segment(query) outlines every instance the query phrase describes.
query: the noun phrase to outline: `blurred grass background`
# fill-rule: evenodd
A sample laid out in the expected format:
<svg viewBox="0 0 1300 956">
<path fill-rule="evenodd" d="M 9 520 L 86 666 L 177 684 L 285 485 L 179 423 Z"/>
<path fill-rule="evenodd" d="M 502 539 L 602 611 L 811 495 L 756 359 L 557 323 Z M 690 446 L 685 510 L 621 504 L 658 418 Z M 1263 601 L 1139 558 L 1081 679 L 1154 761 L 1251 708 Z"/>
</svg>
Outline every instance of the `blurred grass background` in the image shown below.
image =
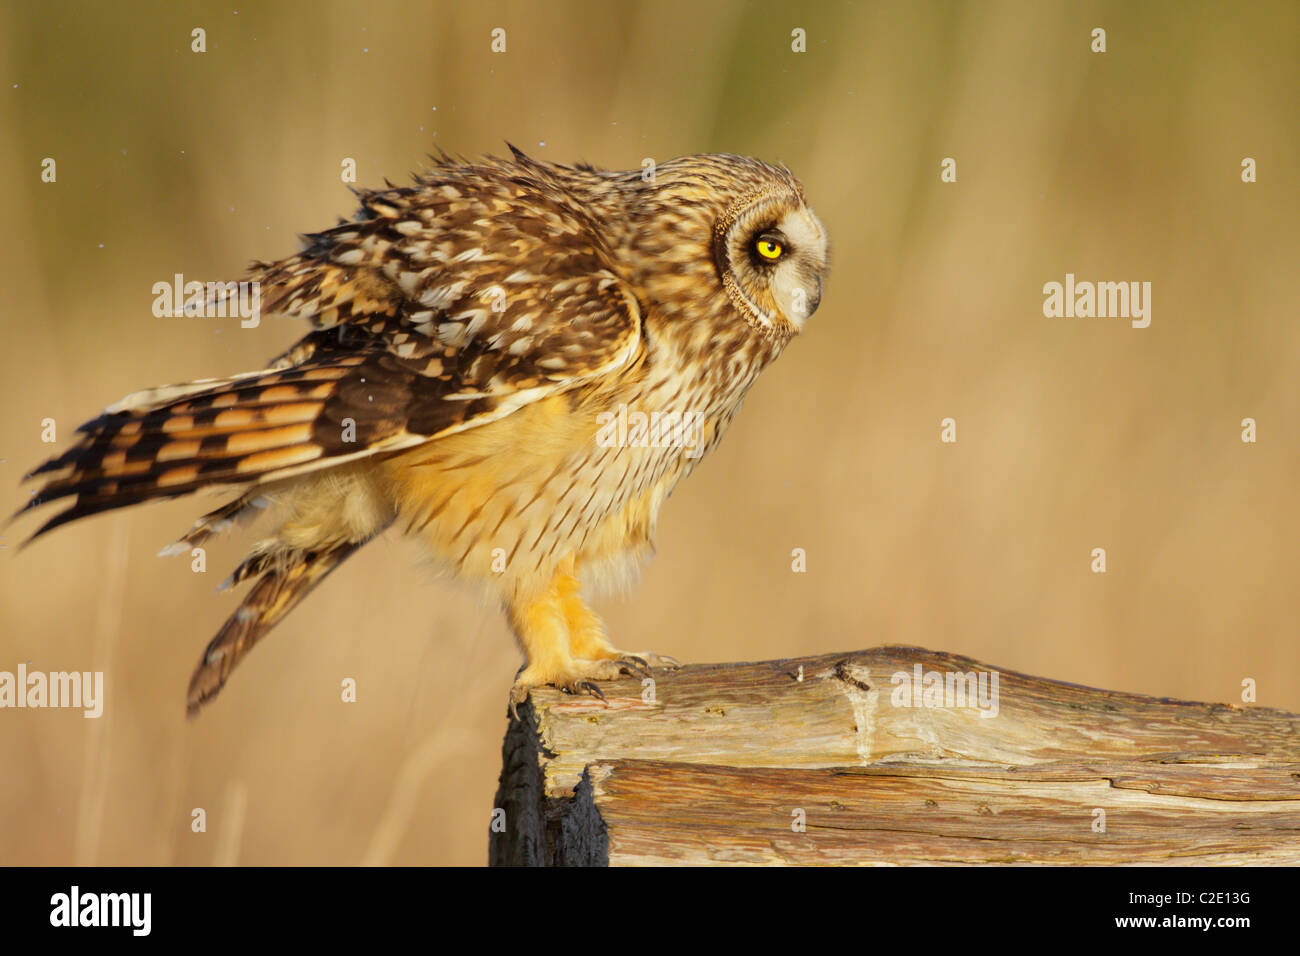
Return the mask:
<svg viewBox="0 0 1300 956">
<path fill-rule="evenodd" d="M 0 177 L 9 188 L 1 244 L 0 486 L 20 506 L 19 476 L 54 450 L 40 442 L 40 420 L 55 418 L 62 448 L 78 423 L 137 387 L 257 368 L 303 333 L 297 322 L 153 318 L 154 281 L 236 278 L 250 258 L 278 258 L 355 206 L 338 176 L 344 156 L 357 160 L 361 186 L 404 181 L 430 151 L 501 152 L 507 139 L 543 158 L 626 168 L 687 153 L 728 150 L 785 162 L 798 174 L 832 238 L 834 268 L 819 313 L 756 388 L 724 444 L 664 509 L 657 556 L 629 601 L 600 601 L 616 641 L 696 661 L 775 658 L 901 642 L 968 654 L 995 665 L 1110 688 L 1231 703 L 1254 677 L 1262 704 L 1300 710 L 1296 572 L 1300 334 L 1297 313 L 1300 7 L 1293 3 L 489 3 L 5 3 L 0 6 Z M 239 537 L 209 549 L 207 575 L 153 556 L 212 501 L 189 498 L 79 523 L 17 555 L 35 520 L 8 527 L 0 540 L 0 669 L 105 670 L 108 706 L 98 722 L 69 711 L 0 712 L 0 863 L 483 863 L 516 650 L 497 611 L 427 576 L 411 543 L 385 537 L 346 565 L 242 665 L 221 698 L 191 725 L 182 708 L 189 671 L 236 599 L 212 591 L 248 543 Z M 1153 323 L 1042 317 L 1042 285 L 1069 272 L 1082 279 L 1152 281 Z M 359 703 L 339 704 L 341 678 L 358 679 Z M 1091 548 L 1107 548 L 1109 573 L 1089 572 Z M 939 443 L 939 421 L 957 419 L 959 443 Z M 957 158 L 958 183 L 939 183 L 942 157 Z M 1259 161 L 1259 183 L 1239 181 L 1244 156 Z M 1259 421 L 1259 444 L 1239 441 L 1245 416 Z M 507 29 L 507 53 L 489 53 L 491 28 Z M 1091 54 L 1089 32 L 1105 27 L 1109 52 Z M 40 182 L 42 158 L 57 159 L 58 184 Z M 807 549 L 808 573 L 790 573 L 792 548 Z M 207 53 L 190 53 L 192 28 L 207 29 Z M 192 808 L 208 811 L 207 833 L 190 833 Z M 807 30 L 807 53 L 790 52 L 792 28 Z"/>
</svg>

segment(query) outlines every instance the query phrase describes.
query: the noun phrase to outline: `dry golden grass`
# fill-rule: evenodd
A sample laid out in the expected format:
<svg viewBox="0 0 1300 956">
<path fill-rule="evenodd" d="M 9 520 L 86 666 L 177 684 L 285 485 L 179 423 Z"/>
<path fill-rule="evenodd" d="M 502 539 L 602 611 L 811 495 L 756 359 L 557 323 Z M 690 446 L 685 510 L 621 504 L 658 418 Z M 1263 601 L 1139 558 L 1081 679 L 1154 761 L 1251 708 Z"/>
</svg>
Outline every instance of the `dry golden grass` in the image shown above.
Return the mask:
<svg viewBox="0 0 1300 956">
<path fill-rule="evenodd" d="M 684 153 L 729 150 L 786 162 L 800 177 L 832 237 L 835 271 L 805 335 L 759 383 L 723 447 L 666 507 L 657 556 L 630 601 L 602 603 L 617 641 L 695 661 L 781 657 L 898 642 L 924 645 L 1055 678 L 1158 695 L 1236 702 L 1243 678 L 1258 679 L 1260 703 L 1300 710 L 1295 561 L 1300 475 L 1300 324 L 1296 320 L 1299 9 L 1293 4 L 1235 4 L 663 3 L 324 5 L 321 6 L 6 4 L 0 15 L 0 178 L 8 187 L 1 259 L 0 486 L 20 505 L 19 476 L 52 450 L 39 441 L 41 419 L 56 418 L 61 438 L 107 403 L 138 387 L 255 368 L 302 332 L 296 324 L 153 318 L 151 285 L 177 272 L 206 279 L 235 277 L 247 260 L 291 253 L 296 236 L 352 212 L 338 164 L 355 157 L 363 185 L 403 180 L 429 150 L 500 151 L 506 138 L 543 157 L 626 168 Z M 63 711 L 0 711 L 0 861 L 11 863 L 482 863 L 516 651 L 496 610 L 426 576 L 411 545 L 388 538 L 362 551 L 245 661 L 220 699 L 193 724 L 184 721 L 184 685 L 201 649 L 235 603 L 212 589 L 241 554 L 241 540 L 212 547 L 206 576 L 153 554 L 191 522 L 193 498 L 78 524 L 15 554 L 32 521 L 5 530 L 0 546 L 0 669 L 104 669 L 109 700 L 100 721 Z M 1064 276 L 1153 282 L 1153 324 L 1043 318 L 1041 286 Z M 1088 53 L 1091 27 L 1108 28 L 1110 53 Z M 939 184 L 941 157 L 958 158 L 959 182 Z M 488 54 L 489 30 L 507 28 L 508 53 Z M 1110 572 L 1090 574 L 1089 551 L 1107 547 Z M 339 704 L 341 678 L 358 680 L 359 703 Z M 1239 182 L 1242 156 L 1259 161 L 1259 183 Z M 939 444 L 939 421 L 957 419 L 959 443 Z M 207 27 L 208 53 L 188 52 L 192 27 Z M 789 52 L 792 27 L 808 30 L 809 53 Z M 44 156 L 58 159 L 58 184 L 38 181 Z M 1256 446 L 1237 437 L 1245 416 L 1260 422 Z M 793 547 L 808 549 L 808 573 L 790 573 Z M 190 833 L 194 807 L 207 809 L 208 832 Z"/>
</svg>

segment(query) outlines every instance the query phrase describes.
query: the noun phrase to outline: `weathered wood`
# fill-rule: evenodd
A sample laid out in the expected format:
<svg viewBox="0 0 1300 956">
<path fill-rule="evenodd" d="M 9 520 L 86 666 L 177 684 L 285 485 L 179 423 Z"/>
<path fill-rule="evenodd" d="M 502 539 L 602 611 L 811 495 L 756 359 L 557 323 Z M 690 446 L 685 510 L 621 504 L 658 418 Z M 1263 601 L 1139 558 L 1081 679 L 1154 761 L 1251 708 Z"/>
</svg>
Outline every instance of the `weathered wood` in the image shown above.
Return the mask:
<svg viewBox="0 0 1300 956">
<path fill-rule="evenodd" d="M 651 686 L 631 679 L 606 686 L 607 701 L 536 691 L 507 731 L 489 858 L 494 865 L 615 864 L 1166 863 L 1173 864 L 1300 863 L 1300 716 L 1276 710 L 1179 701 L 1094 689 L 992 668 L 967 658 L 913 648 L 887 647 L 860 652 L 762 663 L 700 665 L 654 673 Z M 985 710 L 943 697 L 905 701 L 899 684 L 912 688 L 918 669 L 945 686 L 955 674 L 985 675 Z"/>
</svg>

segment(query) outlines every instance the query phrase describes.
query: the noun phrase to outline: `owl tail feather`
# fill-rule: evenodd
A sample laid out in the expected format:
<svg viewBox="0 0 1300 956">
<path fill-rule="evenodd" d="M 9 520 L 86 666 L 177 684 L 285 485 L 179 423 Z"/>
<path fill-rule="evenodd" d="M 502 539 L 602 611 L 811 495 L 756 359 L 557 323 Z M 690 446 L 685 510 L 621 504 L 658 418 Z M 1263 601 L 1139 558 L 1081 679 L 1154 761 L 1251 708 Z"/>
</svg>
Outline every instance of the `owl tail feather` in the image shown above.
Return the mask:
<svg viewBox="0 0 1300 956">
<path fill-rule="evenodd" d="M 281 620 L 327 576 L 363 544 L 363 540 L 343 543 L 315 551 L 280 551 L 268 553 L 256 553 L 243 563 L 232 578 L 239 580 L 258 571 L 266 571 L 207 647 L 190 681 L 187 696 L 187 716 L 194 718 L 203 704 L 212 699 L 224 685 L 233 669 L 249 650 Z"/>
<path fill-rule="evenodd" d="M 370 451 L 369 441 L 349 444 L 339 441 L 340 429 L 325 411 L 326 405 L 365 356 L 335 358 L 297 368 L 263 370 L 227 378 L 149 389 L 130 395 L 78 429 L 78 440 L 67 450 L 26 475 L 46 482 L 14 516 L 49 503 L 72 497 L 73 503 L 46 521 L 28 542 L 72 520 L 153 499 L 172 497 L 207 488 L 243 488 L 333 464 Z M 237 510 L 233 504 L 228 515 L 224 509 L 209 516 L 214 527 Z M 203 528 L 196 527 L 191 533 L 201 537 Z"/>
</svg>

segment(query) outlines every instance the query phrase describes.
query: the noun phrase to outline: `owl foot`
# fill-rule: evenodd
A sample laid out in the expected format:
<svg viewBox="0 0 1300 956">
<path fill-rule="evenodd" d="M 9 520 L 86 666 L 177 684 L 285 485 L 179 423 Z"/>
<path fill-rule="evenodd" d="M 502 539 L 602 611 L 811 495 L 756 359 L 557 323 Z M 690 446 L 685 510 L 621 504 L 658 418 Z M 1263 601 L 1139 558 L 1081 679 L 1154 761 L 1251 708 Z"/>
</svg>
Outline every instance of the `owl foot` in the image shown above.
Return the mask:
<svg viewBox="0 0 1300 956">
<path fill-rule="evenodd" d="M 640 676 L 647 662 L 626 657 L 619 659 L 595 660 L 571 659 L 558 671 L 546 672 L 539 668 L 527 667 L 518 675 L 510 693 L 510 714 L 513 719 L 518 719 L 517 707 L 526 700 L 534 687 L 551 686 L 571 695 L 585 695 L 604 700 L 605 695 L 596 682 L 616 680 L 625 675 Z"/>
</svg>

